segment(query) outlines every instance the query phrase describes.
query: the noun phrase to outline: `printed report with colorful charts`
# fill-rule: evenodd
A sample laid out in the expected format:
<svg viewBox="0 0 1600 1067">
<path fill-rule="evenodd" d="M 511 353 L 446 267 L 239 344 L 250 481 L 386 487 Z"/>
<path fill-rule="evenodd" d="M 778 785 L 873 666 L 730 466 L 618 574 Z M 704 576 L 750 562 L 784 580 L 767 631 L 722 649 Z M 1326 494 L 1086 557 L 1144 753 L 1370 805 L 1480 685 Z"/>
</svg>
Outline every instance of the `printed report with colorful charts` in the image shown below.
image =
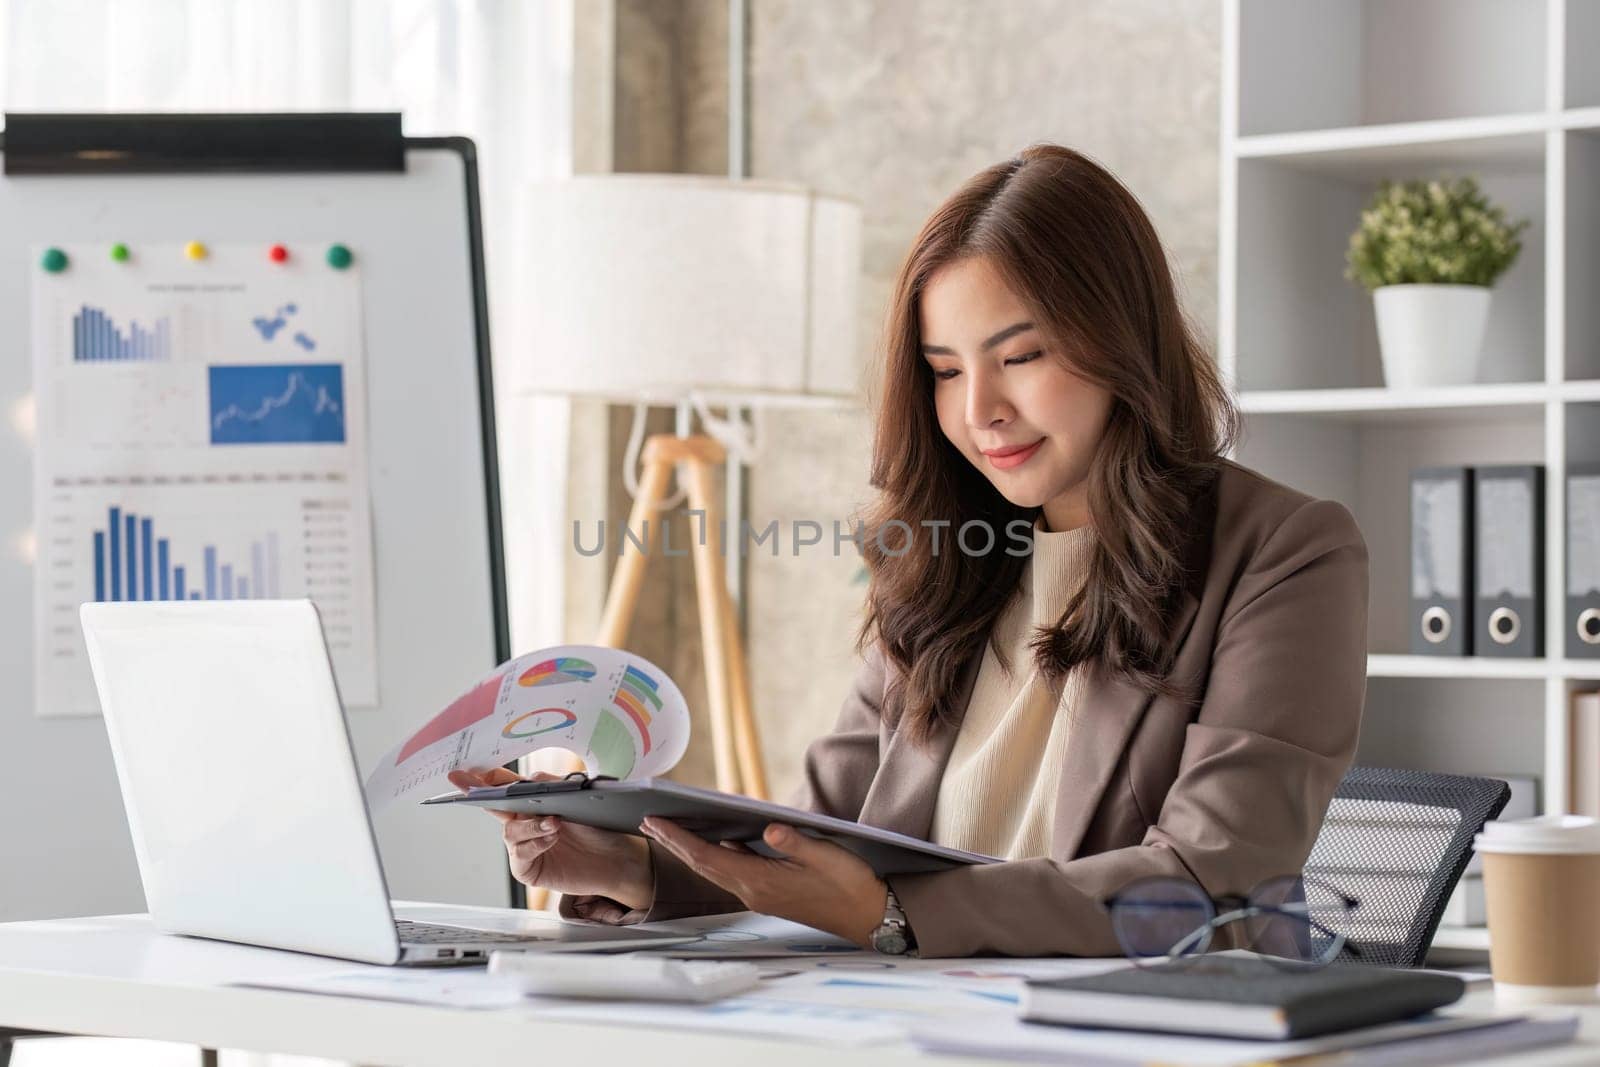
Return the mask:
<svg viewBox="0 0 1600 1067">
<path fill-rule="evenodd" d="M 448 772 L 460 769 L 480 772 L 504 765 L 531 752 L 547 748 L 566 749 L 581 757 L 589 774 L 628 780 L 652 777 L 670 771 L 687 749 L 691 723 L 685 700 L 674 682 L 650 661 L 626 651 L 591 645 L 564 645 L 532 652 L 504 663 L 389 751 L 366 779 L 366 796 L 374 810 L 406 797 L 449 790 Z"/>
</svg>

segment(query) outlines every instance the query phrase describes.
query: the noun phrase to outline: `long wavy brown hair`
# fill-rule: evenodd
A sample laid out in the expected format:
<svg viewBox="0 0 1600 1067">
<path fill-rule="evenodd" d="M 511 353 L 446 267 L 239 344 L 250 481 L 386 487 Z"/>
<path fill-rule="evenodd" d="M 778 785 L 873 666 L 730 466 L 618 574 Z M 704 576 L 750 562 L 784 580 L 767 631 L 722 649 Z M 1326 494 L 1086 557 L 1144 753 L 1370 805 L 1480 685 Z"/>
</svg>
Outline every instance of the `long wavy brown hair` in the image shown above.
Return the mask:
<svg viewBox="0 0 1600 1067">
<path fill-rule="evenodd" d="M 865 518 L 862 549 L 871 575 L 866 614 L 858 636 L 858 651 L 876 638 L 900 675 L 903 728 L 924 741 L 940 726 L 957 722 L 963 709 L 950 706 L 959 673 L 983 648 L 1025 571 L 1026 555 L 999 533 L 1015 521 L 1031 524 L 1041 509 L 1019 507 L 1007 501 L 941 432 L 933 404 L 933 373 L 921 353 L 919 299 L 934 272 L 966 257 L 985 257 L 1027 307 L 1050 349 L 1078 375 L 1107 389 L 1112 411 L 1087 475 L 1087 493 L 1094 538 L 1085 582 L 1054 626 L 1036 629 L 1030 646 L 1042 672 L 1056 680 L 1077 665 L 1094 659 L 1152 692 L 1173 692 L 1165 634 L 1184 582 L 1185 519 L 1193 503 L 1207 490 L 1237 429 L 1238 415 L 1209 355 L 1180 309 L 1169 265 L 1156 231 L 1135 197 L 1115 177 L 1082 153 L 1042 143 L 976 174 L 933 212 L 915 239 L 898 273 L 887 318 L 871 477 L 879 496 Z M 927 536 L 904 536 L 948 521 L 950 534 L 974 520 L 997 533 L 992 551 L 973 555 Z"/>
</svg>

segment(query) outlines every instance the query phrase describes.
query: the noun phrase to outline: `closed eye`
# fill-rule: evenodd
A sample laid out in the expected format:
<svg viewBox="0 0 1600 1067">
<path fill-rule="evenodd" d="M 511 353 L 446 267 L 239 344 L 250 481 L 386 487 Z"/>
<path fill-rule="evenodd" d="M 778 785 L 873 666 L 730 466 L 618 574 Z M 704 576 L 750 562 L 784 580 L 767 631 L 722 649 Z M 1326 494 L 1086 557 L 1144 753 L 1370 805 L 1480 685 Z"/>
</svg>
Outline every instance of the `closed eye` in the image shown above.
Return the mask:
<svg viewBox="0 0 1600 1067">
<path fill-rule="evenodd" d="M 1008 358 L 1003 362 L 1007 365 L 1021 365 L 1032 361 L 1043 355 L 1043 351 L 1036 351 L 1026 354 Z M 935 369 L 932 376 L 937 380 L 948 380 L 960 373 L 958 369 L 950 368 L 944 369 Z"/>
</svg>

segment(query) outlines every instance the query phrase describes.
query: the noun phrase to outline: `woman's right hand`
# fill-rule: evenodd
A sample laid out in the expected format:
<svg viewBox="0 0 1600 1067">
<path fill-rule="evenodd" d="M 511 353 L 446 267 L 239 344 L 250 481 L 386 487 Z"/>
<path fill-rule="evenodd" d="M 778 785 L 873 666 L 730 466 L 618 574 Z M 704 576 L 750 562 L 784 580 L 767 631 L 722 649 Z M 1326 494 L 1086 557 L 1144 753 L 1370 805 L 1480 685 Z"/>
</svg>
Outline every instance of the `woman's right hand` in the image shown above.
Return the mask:
<svg viewBox="0 0 1600 1067">
<path fill-rule="evenodd" d="M 513 876 L 523 884 L 574 895 L 596 895 L 609 898 L 631 909 L 649 909 L 653 898 L 653 879 L 648 846 L 643 838 L 576 824 L 558 817 L 485 810 L 503 823 L 503 838 Z M 554 780 L 560 776 L 541 772 L 525 779 L 501 767 L 487 772 L 454 771 L 449 774 L 450 783 L 463 790 L 476 786 L 499 786 L 515 782 Z"/>
</svg>

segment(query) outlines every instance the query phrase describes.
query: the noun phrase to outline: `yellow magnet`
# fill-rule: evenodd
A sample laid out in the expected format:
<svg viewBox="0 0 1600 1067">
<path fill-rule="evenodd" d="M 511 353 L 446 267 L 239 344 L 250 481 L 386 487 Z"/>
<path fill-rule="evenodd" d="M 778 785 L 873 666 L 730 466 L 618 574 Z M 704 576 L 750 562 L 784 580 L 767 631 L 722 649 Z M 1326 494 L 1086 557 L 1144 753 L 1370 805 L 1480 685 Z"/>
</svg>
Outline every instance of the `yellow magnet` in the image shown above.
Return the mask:
<svg viewBox="0 0 1600 1067">
<path fill-rule="evenodd" d="M 198 261 L 207 257 L 208 253 L 208 249 L 202 242 L 196 241 L 190 241 L 184 247 L 184 253 L 187 258 L 192 261 Z"/>
</svg>

